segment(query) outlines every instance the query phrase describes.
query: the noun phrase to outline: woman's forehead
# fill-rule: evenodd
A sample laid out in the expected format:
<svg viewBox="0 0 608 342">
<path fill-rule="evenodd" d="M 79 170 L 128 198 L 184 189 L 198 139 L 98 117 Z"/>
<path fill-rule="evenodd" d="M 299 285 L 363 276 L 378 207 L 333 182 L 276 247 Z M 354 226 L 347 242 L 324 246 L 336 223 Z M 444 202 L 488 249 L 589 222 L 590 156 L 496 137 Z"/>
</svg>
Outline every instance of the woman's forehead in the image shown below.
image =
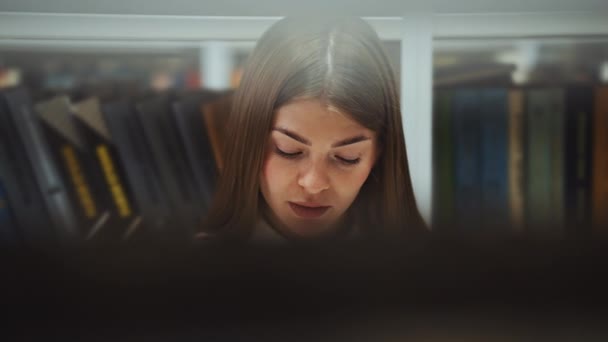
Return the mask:
<svg viewBox="0 0 608 342">
<path fill-rule="evenodd" d="M 359 129 L 366 129 L 356 121 L 347 113 L 318 99 L 298 99 L 288 103 L 277 110 L 275 116 L 275 126 L 287 125 L 292 126 L 297 126 L 302 128 L 321 129 L 328 128 L 344 130 Z"/>
</svg>

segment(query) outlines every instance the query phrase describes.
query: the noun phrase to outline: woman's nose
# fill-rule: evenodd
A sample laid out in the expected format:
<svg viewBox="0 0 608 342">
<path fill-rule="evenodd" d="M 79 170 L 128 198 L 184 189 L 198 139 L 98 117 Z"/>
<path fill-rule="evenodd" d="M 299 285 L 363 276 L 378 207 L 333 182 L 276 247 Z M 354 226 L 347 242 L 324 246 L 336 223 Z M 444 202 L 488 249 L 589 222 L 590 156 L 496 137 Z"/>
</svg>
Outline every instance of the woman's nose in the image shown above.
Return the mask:
<svg viewBox="0 0 608 342">
<path fill-rule="evenodd" d="M 305 189 L 308 193 L 312 194 L 316 194 L 321 192 L 329 188 L 330 186 L 329 178 L 326 171 L 322 161 L 313 161 L 308 165 L 307 169 L 302 172 L 298 180 L 298 184 Z"/>
</svg>

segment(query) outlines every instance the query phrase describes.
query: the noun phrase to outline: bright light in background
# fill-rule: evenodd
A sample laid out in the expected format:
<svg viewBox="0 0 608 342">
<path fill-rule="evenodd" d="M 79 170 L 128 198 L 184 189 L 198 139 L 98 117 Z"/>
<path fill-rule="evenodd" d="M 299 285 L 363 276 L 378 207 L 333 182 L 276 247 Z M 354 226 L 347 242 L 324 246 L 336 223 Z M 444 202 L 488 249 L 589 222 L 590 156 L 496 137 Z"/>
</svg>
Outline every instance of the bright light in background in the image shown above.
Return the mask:
<svg viewBox="0 0 608 342">
<path fill-rule="evenodd" d="M 608 61 L 605 61 L 601 64 L 600 69 L 600 78 L 601 82 L 606 83 L 608 83 Z"/>
<path fill-rule="evenodd" d="M 7 69 L 0 69 L 0 89 L 5 88 L 16 86 L 20 84 L 21 80 L 21 71 L 18 69 L 14 68 L 11 68 Z"/>
<path fill-rule="evenodd" d="M 506 52 L 497 56 L 497 61 L 501 63 L 510 64 L 514 64 L 516 68 L 512 75 L 513 82 L 520 85 L 526 83 L 529 79 L 531 71 L 533 70 L 537 63 L 539 58 L 539 48 L 538 43 L 530 41 L 521 41 L 516 43 L 516 50 Z"/>
<path fill-rule="evenodd" d="M 227 42 L 214 41 L 204 44 L 201 55 L 201 75 L 202 85 L 206 88 L 216 90 L 223 90 L 231 88 L 231 75 L 233 67 L 233 61 L 232 50 Z"/>
</svg>

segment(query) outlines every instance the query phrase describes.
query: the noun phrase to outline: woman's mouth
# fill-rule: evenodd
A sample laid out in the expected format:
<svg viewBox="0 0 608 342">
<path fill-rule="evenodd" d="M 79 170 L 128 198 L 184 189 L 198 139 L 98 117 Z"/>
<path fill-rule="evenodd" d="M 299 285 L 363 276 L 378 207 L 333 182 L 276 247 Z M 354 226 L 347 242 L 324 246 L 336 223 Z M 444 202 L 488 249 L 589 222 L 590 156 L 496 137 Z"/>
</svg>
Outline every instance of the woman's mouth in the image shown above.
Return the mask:
<svg viewBox="0 0 608 342">
<path fill-rule="evenodd" d="M 292 202 L 288 202 L 292 210 L 298 217 L 305 218 L 317 218 L 323 215 L 331 206 L 323 206 L 315 204 L 303 203 L 300 204 Z"/>
</svg>

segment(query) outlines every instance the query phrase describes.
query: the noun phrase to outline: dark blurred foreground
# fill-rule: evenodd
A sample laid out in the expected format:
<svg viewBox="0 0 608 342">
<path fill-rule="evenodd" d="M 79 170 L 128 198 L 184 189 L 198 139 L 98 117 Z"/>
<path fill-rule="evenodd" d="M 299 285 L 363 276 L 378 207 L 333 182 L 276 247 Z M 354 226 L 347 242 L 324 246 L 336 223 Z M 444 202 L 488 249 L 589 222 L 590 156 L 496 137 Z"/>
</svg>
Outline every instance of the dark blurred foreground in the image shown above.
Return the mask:
<svg viewBox="0 0 608 342">
<path fill-rule="evenodd" d="M 191 245 L 155 242 L 49 250 L 2 250 L 2 307 L 5 312 L 2 333 L 4 341 L 27 339 L 75 341 L 248 341 L 253 340 L 318 341 L 605 341 L 608 337 L 606 322 L 608 283 L 604 278 L 608 264 L 608 240 L 564 240 L 470 237 L 452 238 L 437 235 L 414 241 L 389 241 L 335 243 L 324 245 L 245 245 L 211 244 Z"/>
</svg>

